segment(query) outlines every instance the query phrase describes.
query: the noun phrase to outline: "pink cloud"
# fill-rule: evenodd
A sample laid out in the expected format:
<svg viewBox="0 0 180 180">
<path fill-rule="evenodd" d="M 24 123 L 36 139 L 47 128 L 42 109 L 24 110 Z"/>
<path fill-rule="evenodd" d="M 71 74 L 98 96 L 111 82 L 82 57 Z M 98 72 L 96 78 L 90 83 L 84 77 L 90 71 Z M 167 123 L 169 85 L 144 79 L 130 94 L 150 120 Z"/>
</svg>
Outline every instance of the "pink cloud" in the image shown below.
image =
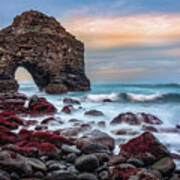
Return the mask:
<svg viewBox="0 0 180 180">
<path fill-rule="evenodd" d="M 177 38 L 180 38 L 180 14 L 162 15 L 148 15 L 144 14 L 144 15 L 129 16 L 121 17 L 76 17 L 68 18 L 64 20 L 64 24 L 67 29 L 74 34 L 81 40 L 85 42 L 87 48 L 106 48 L 124 46 L 140 44 L 160 44 L 169 43 L 173 41 L 177 41 Z"/>
</svg>

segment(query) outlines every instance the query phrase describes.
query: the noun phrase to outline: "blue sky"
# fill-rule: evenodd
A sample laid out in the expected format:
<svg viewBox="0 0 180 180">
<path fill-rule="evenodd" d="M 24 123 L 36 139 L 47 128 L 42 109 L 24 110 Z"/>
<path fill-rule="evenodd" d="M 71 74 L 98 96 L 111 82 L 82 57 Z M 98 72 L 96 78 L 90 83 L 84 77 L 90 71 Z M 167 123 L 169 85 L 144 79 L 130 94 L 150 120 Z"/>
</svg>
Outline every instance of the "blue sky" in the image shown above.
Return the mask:
<svg viewBox="0 0 180 180">
<path fill-rule="evenodd" d="M 156 82 L 160 83 L 175 82 L 180 82 L 180 0 L 120 0 L 5 0 L 1 0 L 0 13 L 0 27 L 2 28 L 12 23 L 13 17 L 27 10 L 33 9 L 41 11 L 51 16 L 55 16 L 70 32 L 76 35 L 78 39 L 82 40 L 85 44 L 86 50 L 85 54 L 86 60 L 86 68 L 88 75 L 92 81 L 113 81 L 111 80 L 129 82 Z"/>
</svg>

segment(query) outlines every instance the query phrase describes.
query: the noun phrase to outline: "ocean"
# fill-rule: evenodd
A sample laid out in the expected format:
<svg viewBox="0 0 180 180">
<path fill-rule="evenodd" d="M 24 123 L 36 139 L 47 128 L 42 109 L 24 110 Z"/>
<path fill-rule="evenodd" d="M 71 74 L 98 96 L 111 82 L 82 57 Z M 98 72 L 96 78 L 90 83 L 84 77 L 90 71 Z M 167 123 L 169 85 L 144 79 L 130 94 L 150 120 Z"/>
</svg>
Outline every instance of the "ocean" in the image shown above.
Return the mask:
<svg viewBox="0 0 180 180">
<path fill-rule="evenodd" d="M 180 128 L 178 132 L 173 132 L 175 128 L 177 131 L 176 125 L 180 125 L 180 84 L 128 84 L 115 82 L 113 83 L 104 82 L 98 83 L 92 83 L 90 91 L 82 92 L 70 92 L 66 94 L 58 95 L 49 95 L 44 92 L 39 92 L 37 86 L 32 82 L 21 82 L 19 91 L 29 96 L 36 94 L 43 97 L 47 98 L 50 102 L 54 104 L 58 110 L 58 112 L 55 116 L 59 118 L 65 123 L 61 125 L 53 124 L 48 126 L 49 130 L 54 130 L 62 128 L 67 128 L 72 126 L 72 123 L 68 122 L 71 119 L 76 119 L 81 120 L 85 123 L 89 123 L 93 122 L 93 129 L 99 129 L 109 134 L 115 138 L 117 142 L 117 148 L 114 150 L 118 152 L 118 143 L 120 139 L 129 140 L 136 135 L 115 135 L 112 131 L 119 129 L 129 129 L 134 131 L 138 131 L 139 134 L 142 133 L 141 126 L 134 126 L 126 124 L 121 124 L 117 126 L 111 126 L 110 123 L 112 119 L 121 113 L 131 112 L 136 113 L 143 112 L 152 114 L 158 117 L 164 124 L 156 126 L 159 129 L 164 129 L 166 130 L 158 133 L 152 133 L 163 143 L 168 147 L 171 152 L 176 153 L 180 153 Z M 75 105 L 75 111 L 71 114 L 67 114 L 60 112 L 64 105 L 62 100 L 66 97 L 76 99 L 80 101 L 82 108 L 79 109 L 78 105 Z M 105 115 L 101 117 L 94 117 L 84 116 L 85 112 L 92 109 L 101 110 Z M 103 120 L 106 124 L 106 127 L 99 127 L 97 123 Z M 104 99 L 108 99 L 113 102 L 103 102 Z M 37 118 L 39 122 L 46 117 Z"/>
</svg>

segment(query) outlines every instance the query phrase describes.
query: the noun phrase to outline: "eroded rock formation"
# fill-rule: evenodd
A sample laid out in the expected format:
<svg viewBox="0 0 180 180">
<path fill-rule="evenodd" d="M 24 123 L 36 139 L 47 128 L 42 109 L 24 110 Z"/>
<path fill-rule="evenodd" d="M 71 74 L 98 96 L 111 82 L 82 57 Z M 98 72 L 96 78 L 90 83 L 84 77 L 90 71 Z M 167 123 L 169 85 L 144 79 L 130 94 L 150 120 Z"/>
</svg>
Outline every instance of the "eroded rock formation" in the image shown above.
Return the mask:
<svg viewBox="0 0 180 180">
<path fill-rule="evenodd" d="M 45 89 L 46 92 L 54 94 L 57 93 L 61 93 L 69 91 L 73 91 L 88 90 L 90 87 L 90 83 L 85 74 L 84 67 L 84 45 L 79 41 L 72 35 L 67 32 L 53 17 L 49 17 L 37 11 L 31 11 L 25 12 L 20 16 L 15 17 L 13 23 L 9 27 L 5 28 L 0 31 L 0 92 L 18 91 L 18 84 L 15 78 L 15 72 L 18 67 L 24 67 L 32 76 L 35 82 L 40 90 Z"/>
</svg>

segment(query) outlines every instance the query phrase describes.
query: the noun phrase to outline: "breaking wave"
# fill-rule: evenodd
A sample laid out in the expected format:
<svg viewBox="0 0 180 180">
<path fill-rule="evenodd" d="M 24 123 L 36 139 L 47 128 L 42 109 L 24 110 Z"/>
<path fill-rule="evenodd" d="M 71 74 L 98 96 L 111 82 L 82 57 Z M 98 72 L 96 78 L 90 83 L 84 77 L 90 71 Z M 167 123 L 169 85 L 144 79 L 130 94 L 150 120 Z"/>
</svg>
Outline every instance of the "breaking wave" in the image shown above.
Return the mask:
<svg viewBox="0 0 180 180">
<path fill-rule="evenodd" d="M 87 101 L 96 102 L 110 101 L 115 102 L 133 102 L 137 103 L 154 102 L 180 102 L 180 93 L 162 93 L 148 94 L 144 94 L 126 93 L 113 93 L 109 94 L 89 94 L 86 99 Z"/>
</svg>

